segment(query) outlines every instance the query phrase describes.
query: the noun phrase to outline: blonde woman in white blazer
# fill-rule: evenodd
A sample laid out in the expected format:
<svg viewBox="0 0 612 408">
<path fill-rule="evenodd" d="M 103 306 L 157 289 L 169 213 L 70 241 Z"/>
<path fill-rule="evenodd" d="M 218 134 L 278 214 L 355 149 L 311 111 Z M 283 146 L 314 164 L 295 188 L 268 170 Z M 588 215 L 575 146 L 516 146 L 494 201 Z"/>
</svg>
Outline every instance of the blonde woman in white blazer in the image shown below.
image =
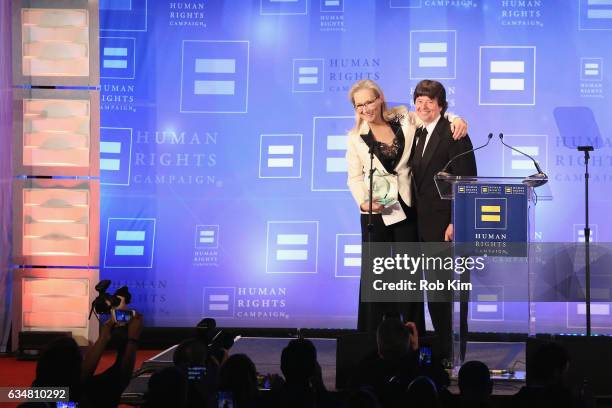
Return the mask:
<svg viewBox="0 0 612 408">
<path fill-rule="evenodd" d="M 348 173 L 348 185 L 352 195 L 361 212 L 362 242 L 418 242 L 416 215 L 411 206 L 411 183 L 408 162 L 416 129 L 423 124 L 415 113 L 410 111 L 403 105 L 388 110 L 382 89 L 373 80 L 360 80 L 355 83 L 349 92 L 349 98 L 355 110 L 355 125 L 348 135 L 347 157 Z M 411 304 L 402 303 L 362 302 L 360 298 L 358 317 L 358 330 L 363 331 L 375 331 L 385 313 L 400 313 L 405 321 L 413 321 L 419 329 L 424 330 L 423 306 L 419 303 Z M 386 205 L 379 203 L 380 197 L 373 197 L 371 228 L 368 228 L 369 197 L 370 145 L 374 151 L 373 168 L 389 183 L 391 192 L 397 192 L 397 200 Z M 454 138 L 464 137 L 467 132 L 467 124 L 460 118 L 451 114 L 446 114 L 454 127 Z"/>
</svg>

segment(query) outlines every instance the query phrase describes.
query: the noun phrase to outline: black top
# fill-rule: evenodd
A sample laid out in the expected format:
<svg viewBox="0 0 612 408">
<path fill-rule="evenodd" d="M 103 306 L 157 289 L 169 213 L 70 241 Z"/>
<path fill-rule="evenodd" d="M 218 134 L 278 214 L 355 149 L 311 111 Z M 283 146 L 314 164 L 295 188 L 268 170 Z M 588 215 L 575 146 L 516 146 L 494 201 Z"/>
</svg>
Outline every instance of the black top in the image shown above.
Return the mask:
<svg viewBox="0 0 612 408">
<path fill-rule="evenodd" d="M 366 134 L 361 135 L 362 140 L 369 146 L 374 146 L 374 153 L 379 160 L 383 165 L 385 169 L 388 173 L 395 174 L 395 168 L 401 157 L 402 156 L 405 144 L 405 138 L 401 126 L 398 122 L 393 121 L 387 123 L 391 128 L 395 136 L 391 145 L 376 141 L 371 130 Z"/>
</svg>

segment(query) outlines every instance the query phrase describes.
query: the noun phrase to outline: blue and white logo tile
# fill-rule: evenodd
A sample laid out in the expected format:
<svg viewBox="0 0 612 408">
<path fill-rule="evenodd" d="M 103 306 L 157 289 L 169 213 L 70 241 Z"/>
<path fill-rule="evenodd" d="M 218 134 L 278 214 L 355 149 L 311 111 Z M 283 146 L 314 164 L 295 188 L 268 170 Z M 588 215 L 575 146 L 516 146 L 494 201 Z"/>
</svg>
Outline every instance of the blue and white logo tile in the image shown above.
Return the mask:
<svg viewBox="0 0 612 408">
<path fill-rule="evenodd" d="M 302 134 L 262 134 L 260 140 L 259 178 L 301 178 L 302 158 Z"/>
<path fill-rule="evenodd" d="M 314 221 L 269 221 L 267 227 L 266 273 L 284 273 L 288 274 L 299 273 L 317 273 L 318 243 L 318 222 Z"/>
<path fill-rule="evenodd" d="M 248 113 L 249 52 L 249 41 L 226 41 L 184 40 L 182 46 L 180 112 L 185 113 Z"/>
<path fill-rule="evenodd" d="M 536 48 L 532 46 L 481 46 L 480 51 L 479 84 L 479 105 L 536 105 Z"/>
<path fill-rule="evenodd" d="M 361 234 L 336 234 L 336 254 L 335 277 L 344 277 L 359 278 L 361 275 L 361 269 L 362 249 Z"/>
<path fill-rule="evenodd" d="M 156 220 L 153 218 L 108 218 L 107 234 L 105 245 L 104 268 L 152 268 L 153 263 L 155 236 L 155 228 Z"/>
<path fill-rule="evenodd" d="M 413 79 L 456 79 L 456 63 L 457 33 L 453 30 L 442 30 L 424 31 L 416 30 L 410 32 L 410 78 Z"/>
<path fill-rule="evenodd" d="M 101 185 L 108 185 L 129 186 L 130 182 L 131 160 L 132 138 L 132 128 L 100 127 L 100 173 Z"/>
<path fill-rule="evenodd" d="M 351 129 L 354 124 L 354 117 L 350 116 L 336 116 L 332 117 L 313 117 L 313 148 L 312 171 L 312 191 L 347 191 L 347 164 L 346 160 L 347 144 L 347 132 Z"/>
</svg>

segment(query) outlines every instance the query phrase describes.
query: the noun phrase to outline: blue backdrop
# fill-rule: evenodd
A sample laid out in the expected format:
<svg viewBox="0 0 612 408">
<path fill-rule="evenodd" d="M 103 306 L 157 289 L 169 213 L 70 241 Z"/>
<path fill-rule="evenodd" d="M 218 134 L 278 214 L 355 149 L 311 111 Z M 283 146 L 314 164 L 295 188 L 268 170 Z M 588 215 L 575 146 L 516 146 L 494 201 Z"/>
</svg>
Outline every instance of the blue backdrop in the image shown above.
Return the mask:
<svg viewBox="0 0 612 408">
<path fill-rule="evenodd" d="M 591 204 L 594 241 L 608 241 L 612 238 L 604 221 L 611 208 L 612 163 L 609 108 L 612 53 L 612 4 L 590 0 L 547 1 L 395 0 L 206 0 L 191 2 L 139 0 L 100 0 L 101 138 L 101 277 L 112 280 L 116 287 L 127 283 L 134 295 L 133 306 L 143 312 L 149 326 L 192 326 L 203 316 L 212 316 L 225 326 L 352 328 L 356 326 L 360 240 L 357 208 L 346 187 L 345 132 L 353 126 L 353 113 L 346 94 L 354 80 L 370 78 L 379 82 L 389 102 L 409 103 L 414 86 L 422 78 L 439 79 L 447 88 L 451 110 L 467 119 L 474 145 L 482 144 L 489 132 L 504 132 L 506 141 L 534 155 L 550 177 L 549 189 L 540 191 L 534 240 L 579 242 L 583 220 L 583 163 L 575 145 L 596 144 L 592 163 Z M 531 175 L 531 162 L 494 142 L 476 154 L 480 175 Z M 471 322 L 474 330 L 526 331 L 526 305 L 507 305 L 490 318 L 480 315 Z M 583 325 L 579 305 L 546 305 L 551 330 L 579 331 Z M 597 331 L 611 331 L 610 304 L 602 305 Z"/>
</svg>

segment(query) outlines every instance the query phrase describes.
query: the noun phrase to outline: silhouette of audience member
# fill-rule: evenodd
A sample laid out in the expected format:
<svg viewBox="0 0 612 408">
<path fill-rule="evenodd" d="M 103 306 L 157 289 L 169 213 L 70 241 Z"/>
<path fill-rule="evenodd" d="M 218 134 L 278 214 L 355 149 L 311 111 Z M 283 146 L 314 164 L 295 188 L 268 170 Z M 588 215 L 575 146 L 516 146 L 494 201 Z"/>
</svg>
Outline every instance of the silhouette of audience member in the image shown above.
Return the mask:
<svg viewBox="0 0 612 408">
<path fill-rule="evenodd" d="M 165 408 L 169 407 L 182 408 L 188 407 L 188 392 L 189 388 L 187 376 L 183 370 L 175 366 L 171 366 L 154 373 L 149 380 L 148 385 L 148 390 L 145 396 L 145 401 L 144 408 Z"/>
<path fill-rule="evenodd" d="M 243 354 L 235 354 L 230 356 L 220 368 L 219 383 L 219 390 L 224 391 L 231 392 L 236 408 L 246 408 L 257 407 L 259 399 L 258 396 L 257 373 L 255 365 L 247 355 Z"/>
<path fill-rule="evenodd" d="M 326 407 L 331 405 L 331 401 L 323 382 L 321 368 L 317 360 L 317 354 L 315 346 L 310 340 L 301 338 L 291 340 L 283 350 L 281 356 L 281 370 L 285 381 L 273 388 L 273 404 L 278 407 L 293 407 L 297 408 Z"/>
<path fill-rule="evenodd" d="M 36 374 L 32 387 L 69 387 L 69 393 L 70 401 L 78 403 L 79 408 L 98 407 L 114 407 L 118 405 L 121 394 L 129 382 L 133 371 L 138 342 L 142 329 L 142 315 L 137 313 L 130 321 L 127 327 L 117 328 L 115 321 L 109 320 L 103 325 L 98 339 L 89 349 L 83 359 L 78 345 L 74 339 L 70 337 L 59 338 L 49 343 L 37 363 Z M 103 353 L 111 339 L 117 340 L 118 346 L 116 359 L 113 365 L 98 376 L 94 374 Z M 45 406 L 45 404 L 31 403 L 21 404 L 21 407 L 28 407 Z"/>
<path fill-rule="evenodd" d="M 381 407 L 375 394 L 368 388 L 364 388 L 351 392 L 348 396 L 343 407 L 348 408 L 379 408 Z"/>
<path fill-rule="evenodd" d="M 215 403 L 216 399 L 218 376 L 218 370 L 219 362 L 208 354 L 208 345 L 200 339 L 195 338 L 191 338 L 181 342 L 174 351 L 173 360 L 175 366 L 181 370 L 188 377 L 188 407 L 201 407 L 208 406 Z"/>
<path fill-rule="evenodd" d="M 488 367 L 483 363 L 479 361 L 468 361 L 461 366 L 458 375 L 458 384 L 460 392 L 459 403 L 459 407 L 472 408 L 483 408 L 492 406 L 490 399 L 493 389 L 493 383 L 491 379 Z"/>
<path fill-rule="evenodd" d="M 553 407 L 558 408 L 581 407 L 585 405 L 573 394 L 568 382 L 569 355 L 565 349 L 559 344 L 553 342 L 549 342 L 540 346 L 534 353 L 533 360 L 527 372 L 527 385 L 521 388 L 518 393 L 513 396 L 512 405 L 527 408 Z"/>
<path fill-rule="evenodd" d="M 412 381 L 407 388 L 406 399 L 410 406 L 419 407 L 436 408 L 440 406 L 437 388 L 433 381 L 428 376 L 419 376 Z"/>
</svg>

